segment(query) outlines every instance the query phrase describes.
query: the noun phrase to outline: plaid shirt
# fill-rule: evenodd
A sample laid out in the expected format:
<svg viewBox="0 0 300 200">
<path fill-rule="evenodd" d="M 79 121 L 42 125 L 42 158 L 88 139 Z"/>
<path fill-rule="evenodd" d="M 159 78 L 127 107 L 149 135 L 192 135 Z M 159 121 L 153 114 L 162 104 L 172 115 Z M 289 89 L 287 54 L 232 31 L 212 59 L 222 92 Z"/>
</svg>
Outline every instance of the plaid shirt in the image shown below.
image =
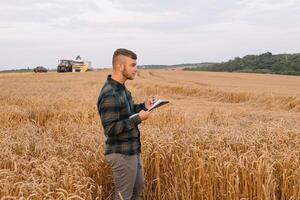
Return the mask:
<svg viewBox="0 0 300 200">
<path fill-rule="evenodd" d="M 131 94 L 124 85 L 112 79 L 110 74 L 106 81 L 100 93 L 97 104 L 98 110 L 104 130 L 104 133 L 106 138 L 105 155 L 112 153 L 119 153 L 127 155 L 133 155 L 141 153 L 140 133 L 137 125 L 141 123 L 140 115 L 137 115 L 129 119 L 129 116 L 142 110 L 142 109 L 146 110 L 144 103 L 142 104 L 134 104 Z"/>
</svg>

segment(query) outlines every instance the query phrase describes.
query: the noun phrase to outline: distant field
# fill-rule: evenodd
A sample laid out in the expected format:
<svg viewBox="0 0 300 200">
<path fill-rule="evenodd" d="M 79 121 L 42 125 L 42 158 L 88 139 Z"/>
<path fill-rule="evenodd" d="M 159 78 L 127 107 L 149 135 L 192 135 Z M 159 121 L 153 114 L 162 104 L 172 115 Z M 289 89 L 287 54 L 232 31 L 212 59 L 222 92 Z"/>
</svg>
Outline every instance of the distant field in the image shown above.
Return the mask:
<svg viewBox="0 0 300 200">
<path fill-rule="evenodd" d="M 169 100 L 170 104 L 154 111 L 150 119 L 140 126 L 142 139 L 142 156 L 144 164 L 146 183 L 143 199 L 168 200 L 186 200 L 217 199 L 221 200 L 240 199 L 246 200 L 300 199 L 300 77 L 292 76 L 236 73 L 198 72 L 162 70 L 140 70 L 135 80 L 127 82 L 127 86 L 131 91 L 137 103 L 153 95 Z M 103 133 L 96 107 L 96 101 L 101 87 L 107 76 L 112 71 L 105 70 L 97 72 L 77 73 L 48 73 L 44 74 L 24 73 L 0 74 L 0 199 L 71 199 L 111 199 L 113 191 L 111 172 L 104 159 L 103 152 L 104 142 Z"/>
</svg>

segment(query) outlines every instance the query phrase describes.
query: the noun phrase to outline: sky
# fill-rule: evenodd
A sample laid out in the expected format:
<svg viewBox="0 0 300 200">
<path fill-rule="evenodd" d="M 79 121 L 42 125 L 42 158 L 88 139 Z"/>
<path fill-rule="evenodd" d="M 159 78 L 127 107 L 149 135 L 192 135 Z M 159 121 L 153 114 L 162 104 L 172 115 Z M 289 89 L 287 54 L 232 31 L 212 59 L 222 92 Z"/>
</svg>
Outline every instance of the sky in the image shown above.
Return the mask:
<svg viewBox="0 0 300 200">
<path fill-rule="evenodd" d="M 33 67 L 40 65 L 50 68 L 56 68 L 59 59 L 74 59 L 78 55 L 92 62 L 93 68 L 111 67 L 111 57 L 116 48 L 127 48 L 137 53 L 138 57 L 138 64 L 142 65 L 149 64 L 172 64 L 210 62 L 221 62 L 251 54 L 260 54 L 268 51 L 274 54 L 285 53 L 300 53 L 300 0 L 184 0 L 49 0 L 0 0 L 0 70 Z"/>
</svg>

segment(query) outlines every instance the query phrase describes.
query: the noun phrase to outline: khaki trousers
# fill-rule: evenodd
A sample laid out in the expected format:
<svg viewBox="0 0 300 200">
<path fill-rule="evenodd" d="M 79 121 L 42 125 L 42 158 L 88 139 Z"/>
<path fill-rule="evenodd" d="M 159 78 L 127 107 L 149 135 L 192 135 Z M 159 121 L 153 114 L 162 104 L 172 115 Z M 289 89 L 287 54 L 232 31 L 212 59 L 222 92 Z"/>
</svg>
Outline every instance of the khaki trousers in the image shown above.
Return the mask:
<svg viewBox="0 0 300 200">
<path fill-rule="evenodd" d="M 112 168 L 113 178 L 115 186 L 115 191 L 114 200 L 138 200 L 141 198 L 140 196 L 144 187 L 144 179 L 142 162 L 139 155 L 125 155 L 117 153 L 113 153 L 105 156 L 106 159 Z"/>
</svg>

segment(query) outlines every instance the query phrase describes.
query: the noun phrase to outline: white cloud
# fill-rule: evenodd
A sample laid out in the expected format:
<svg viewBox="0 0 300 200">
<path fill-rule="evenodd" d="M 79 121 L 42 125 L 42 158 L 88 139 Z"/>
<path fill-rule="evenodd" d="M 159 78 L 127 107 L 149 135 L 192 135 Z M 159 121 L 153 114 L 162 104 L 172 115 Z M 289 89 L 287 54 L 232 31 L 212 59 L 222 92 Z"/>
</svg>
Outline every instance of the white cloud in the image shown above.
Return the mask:
<svg viewBox="0 0 300 200">
<path fill-rule="evenodd" d="M 47 0 L 43 1 L 37 0 L 11 0 L 0 3 L 0 54 L 3 58 L 2 65 L 7 66 L 32 66 L 43 63 L 48 66 L 55 67 L 57 59 L 64 57 L 73 57 L 79 54 L 93 61 L 95 66 L 109 66 L 111 54 L 116 47 L 127 47 L 137 51 L 143 64 L 175 63 L 188 62 L 215 61 L 225 60 L 237 56 L 250 53 L 259 53 L 263 51 L 284 52 L 292 52 L 299 51 L 300 41 L 299 35 L 300 29 L 297 25 L 300 20 L 300 2 L 295 0 L 231 0 L 223 1 L 219 0 L 205 1 L 190 0 L 186 1 L 172 0 L 159 1 L 133 0 Z"/>
<path fill-rule="evenodd" d="M 248 11 L 248 13 L 255 13 L 265 11 L 263 12 L 280 10 L 282 9 L 294 7 L 298 7 L 299 9 L 299 1 L 295 0 L 242 0 L 238 2 L 242 7 L 247 8 L 242 11 Z"/>
</svg>

